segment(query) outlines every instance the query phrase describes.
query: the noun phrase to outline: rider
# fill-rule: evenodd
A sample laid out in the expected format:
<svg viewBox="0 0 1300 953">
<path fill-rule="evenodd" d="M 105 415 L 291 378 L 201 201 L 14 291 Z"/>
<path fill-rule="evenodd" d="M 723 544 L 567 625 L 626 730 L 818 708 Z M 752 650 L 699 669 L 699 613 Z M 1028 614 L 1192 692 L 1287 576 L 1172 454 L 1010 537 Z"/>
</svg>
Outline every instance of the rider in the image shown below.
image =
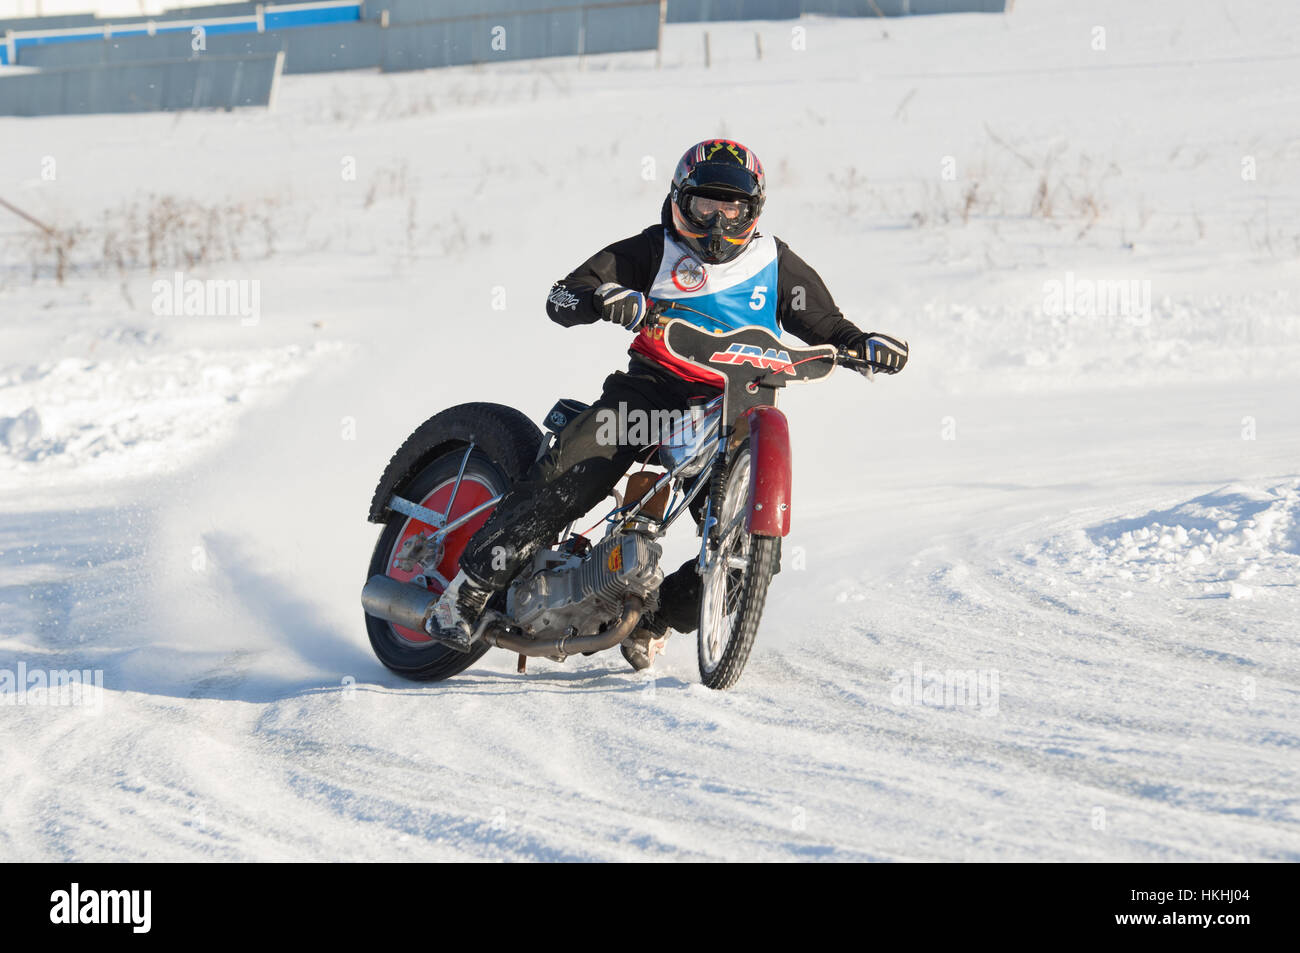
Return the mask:
<svg viewBox="0 0 1300 953">
<path fill-rule="evenodd" d="M 511 488 L 464 550 L 459 572 L 436 607 L 432 622 L 468 637 L 493 594 L 502 589 L 564 527 L 600 502 L 647 447 L 630 441 L 636 427 L 614 438 L 597 418 L 598 410 L 631 412 L 682 411 L 694 398 L 718 395 L 721 380 L 667 352 L 661 329 L 646 322 L 650 301 L 690 302 L 681 318 L 716 331 L 757 324 L 776 334 L 787 329 L 810 345 L 830 344 L 855 350 L 881 372 L 896 373 L 908 362 L 907 342 L 883 334 L 863 332 L 842 316 L 818 274 L 779 239 L 755 230 L 765 202 L 765 175 L 755 153 L 735 141 L 713 138 L 690 147 L 678 163 L 657 224 L 601 250 L 552 287 L 545 306 L 550 319 L 565 327 L 607 320 L 635 333 L 628 370 L 607 376 L 601 398 L 564 428 L 554 448 Z M 659 593 L 660 605 L 623 644 L 623 653 L 635 670 L 650 667 L 670 628 L 689 633 L 697 626 L 700 586 L 693 558 L 665 579 Z"/>
</svg>

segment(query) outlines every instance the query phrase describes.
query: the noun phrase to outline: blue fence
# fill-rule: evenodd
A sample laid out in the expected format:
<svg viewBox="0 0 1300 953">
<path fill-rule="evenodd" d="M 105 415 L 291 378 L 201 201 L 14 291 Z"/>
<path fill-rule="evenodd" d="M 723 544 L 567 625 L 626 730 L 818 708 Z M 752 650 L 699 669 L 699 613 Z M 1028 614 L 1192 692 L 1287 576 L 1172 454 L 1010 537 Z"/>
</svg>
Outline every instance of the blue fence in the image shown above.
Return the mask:
<svg viewBox="0 0 1300 953">
<path fill-rule="evenodd" d="M 8 32 L 0 46 L 0 65 L 24 64 L 22 52 L 25 48 L 56 44 L 89 42 L 113 37 L 152 36 L 174 32 L 190 33 L 196 27 L 201 27 L 206 36 L 263 32 L 268 29 L 299 28 L 360 20 L 362 0 L 326 0 L 322 2 L 291 4 L 270 4 L 260 8 L 252 4 L 226 4 L 197 8 L 192 16 L 185 16 L 186 11 L 174 10 L 165 18 L 140 20 L 135 18 L 119 22 L 109 20 L 41 30 Z M 236 11 L 234 16 L 224 15 Z"/>
<path fill-rule="evenodd" d="M 174 59 L 248 55 L 253 53 L 284 52 L 284 74 L 307 73 L 367 68 L 376 69 L 382 65 L 382 31 L 377 23 L 359 21 L 302 29 L 232 34 L 207 38 L 203 51 L 193 50 L 193 39 L 188 32 L 147 37 L 115 37 L 97 42 L 26 48 L 23 52 L 21 65 L 43 68 L 137 62 L 150 59 Z"/>
</svg>

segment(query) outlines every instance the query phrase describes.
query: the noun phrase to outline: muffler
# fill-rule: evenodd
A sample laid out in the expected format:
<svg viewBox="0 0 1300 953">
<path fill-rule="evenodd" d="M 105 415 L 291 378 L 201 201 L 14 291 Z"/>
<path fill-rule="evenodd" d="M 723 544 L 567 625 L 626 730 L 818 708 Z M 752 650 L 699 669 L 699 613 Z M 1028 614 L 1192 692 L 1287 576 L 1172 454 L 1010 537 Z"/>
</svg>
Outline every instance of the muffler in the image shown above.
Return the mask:
<svg viewBox="0 0 1300 953">
<path fill-rule="evenodd" d="M 384 575 L 373 575 L 363 588 L 361 596 L 362 605 L 367 614 L 391 623 L 421 632 L 426 632 L 425 622 L 440 597 L 424 588 L 410 583 L 405 583 Z"/>
</svg>

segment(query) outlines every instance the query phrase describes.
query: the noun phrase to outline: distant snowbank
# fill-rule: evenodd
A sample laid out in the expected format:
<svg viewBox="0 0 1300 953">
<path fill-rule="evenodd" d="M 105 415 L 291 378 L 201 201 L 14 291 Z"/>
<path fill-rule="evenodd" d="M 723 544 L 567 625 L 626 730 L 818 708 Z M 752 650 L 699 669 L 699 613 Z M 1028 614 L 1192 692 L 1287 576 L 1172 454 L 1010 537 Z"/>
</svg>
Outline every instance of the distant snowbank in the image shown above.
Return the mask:
<svg viewBox="0 0 1300 953">
<path fill-rule="evenodd" d="M 38 471 L 43 484 L 60 475 L 68 479 L 99 479 L 168 471 L 189 463 L 195 453 L 226 439 L 241 413 L 270 390 L 306 375 L 323 355 L 341 349 L 337 343 L 238 350 L 153 351 L 159 336 L 143 332 L 133 353 L 103 359 L 64 357 L 49 361 L 0 365 L 0 490 L 25 483 Z"/>
<path fill-rule="evenodd" d="M 1113 520 L 1088 530 L 1080 529 L 1052 539 L 1027 560 L 1032 563 L 1042 560 L 1054 561 L 1089 585 L 1104 583 L 1173 588 L 1186 595 L 1238 599 L 1271 598 L 1274 592 L 1290 601 L 1300 569 L 1300 477 L 1266 488 L 1232 484 L 1163 510 Z"/>
</svg>

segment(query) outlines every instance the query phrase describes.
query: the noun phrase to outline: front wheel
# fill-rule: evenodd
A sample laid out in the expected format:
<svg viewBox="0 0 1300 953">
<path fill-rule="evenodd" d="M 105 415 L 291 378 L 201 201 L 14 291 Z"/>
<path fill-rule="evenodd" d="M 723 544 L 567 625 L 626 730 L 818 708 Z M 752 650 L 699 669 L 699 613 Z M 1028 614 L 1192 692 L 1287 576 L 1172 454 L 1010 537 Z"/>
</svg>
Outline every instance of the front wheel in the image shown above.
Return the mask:
<svg viewBox="0 0 1300 953">
<path fill-rule="evenodd" d="M 699 668 L 702 681 L 709 689 L 728 690 L 739 680 L 755 640 L 771 578 L 778 566 L 780 538 L 749 534 L 745 529 L 746 505 L 751 465 L 750 451 L 745 447 L 738 451 L 728 470 L 718 516 L 718 547 L 711 553 L 702 581 L 699 634 Z"/>
</svg>

